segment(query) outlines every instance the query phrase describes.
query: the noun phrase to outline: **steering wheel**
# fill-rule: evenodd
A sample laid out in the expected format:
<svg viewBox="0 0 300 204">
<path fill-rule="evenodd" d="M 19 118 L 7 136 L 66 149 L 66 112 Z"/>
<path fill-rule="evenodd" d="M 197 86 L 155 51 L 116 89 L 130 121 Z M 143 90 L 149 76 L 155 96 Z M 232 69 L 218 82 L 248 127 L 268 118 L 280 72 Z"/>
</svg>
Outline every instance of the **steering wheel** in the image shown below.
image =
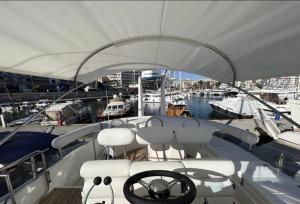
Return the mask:
<svg viewBox="0 0 300 204">
<path fill-rule="evenodd" d="M 182 174 L 173 171 L 159 170 L 152 170 L 150 171 L 146 171 L 138 173 L 128 178 L 123 187 L 123 192 L 127 200 L 133 204 L 162 204 L 160 203 L 169 204 L 189 204 L 195 199 L 196 195 L 196 187 L 192 180 L 186 176 Z M 148 192 L 150 199 L 136 195 L 134 192 L 133 185 L 138 183 L 144 187 Z M 181 183 L 181 191 L 186 194 L 176 197 L 170 195 L 171 190 L 177 183 Z M 151 177 L 156 176 L 161 177 L 160 179 L 154 179 L 148 183 L 149 182 L 142 181 L 143 178 Z M 169 182 L 162 179 L 162 177 L 167 177 L 174 178 Z"/>
</svg>

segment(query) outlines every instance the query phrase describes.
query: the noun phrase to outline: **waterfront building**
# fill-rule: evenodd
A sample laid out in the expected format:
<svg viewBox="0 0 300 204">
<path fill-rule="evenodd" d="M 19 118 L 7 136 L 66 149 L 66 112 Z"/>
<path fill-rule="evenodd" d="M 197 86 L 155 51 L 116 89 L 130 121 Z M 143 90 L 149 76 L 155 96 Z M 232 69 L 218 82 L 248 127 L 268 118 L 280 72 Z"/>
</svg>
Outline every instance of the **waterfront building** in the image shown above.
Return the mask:
<svg viewBox="0 0 300 204">
<path fill-rule="evenodd" d="M 7 72 L 0 72 L 0 83 L 2 83 L 7 87 L 10 92 L 20 92 L 41 91 L 58 91 L 62 90 L 67 89 L 73 84 L 73 82 L 69 80 L 65 80 L 50 78 L 34 76 L 19 74 Z M 5 88 L 2 86 L 0 86 L 0 92 L 5 92 Z"/>
<path fill-rule="evenodd" d="M 142 73 L 139 71 L 124 71 L 126 72 L 121 72 L 112 74 L 107 76 L 109 80 L 110 85 L 116 88 L 125 87 L 127 87 L 132 84 L 137 84 L 138 78 L 138 76 Z"/>
</svg>

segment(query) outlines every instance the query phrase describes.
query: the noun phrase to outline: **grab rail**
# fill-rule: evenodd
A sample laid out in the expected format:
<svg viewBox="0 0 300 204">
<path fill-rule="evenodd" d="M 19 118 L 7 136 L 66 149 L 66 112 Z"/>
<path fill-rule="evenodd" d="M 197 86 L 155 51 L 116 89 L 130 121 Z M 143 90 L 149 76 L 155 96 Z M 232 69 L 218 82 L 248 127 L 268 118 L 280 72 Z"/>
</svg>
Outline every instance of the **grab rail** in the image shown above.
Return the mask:
<svg viewBox="0 0 300 204">
<path fill-rule="evenodd" d="M 145 127 L 148 127 L 148 122 L 152 120 L 152 119 L 156 119 L 160 121 L 163 128 L 163 121 L 160 117 L 156 116 L 153 116 L 149 118 L 146 122 Z"/>
<path fill-rule="evenodd" d="M 30 159 L 31 167 L 33 178 L 34 179 L 36 179 L 37 175 L 37 171 L 34 157 L 38 155 L 41 155 L 41 158 L 43 167 L 43 171 L 46 171 L 47 167 L 47 165 L 45 157 L 44 152 L 49 150 L 49 148 L 46 149 L 42 150 L 43 151 L 39 150 L 35 151 L 29 154 L 24 156 L 16 161 L 8 165 L 1 168 L 0 169 L 0 177 L 4 178 L 6 183 L 6 186 L 8 190 L 11 199 L 11 203 L 14 204 L 16 204 L 16 198 L 15 200 L 14 190 L 9 176 L 9 172 L 4 172 L 11 168 L 17 165 Z M 46 179 L 48 187 L 49 187 L 50 180 L 48 176 L 46 174 Z"/>
<path fill-rule="evenodd" d="M 42 150 L 39 150 L 35 151 L 26 155 L 12 163 L 1 168 L 0 167 L 0 172 L 1 172 L 13 167 L 14 166 L 34 157 L 38 155 L 43 155 L 42 157 L 44 158 L 42 158 L 43 166 L 44 164 L 46 168 L 46 161 L 43 161 L 45 159 L 44 154 L 44 152 L 49 150 L 49 148 L 47 148 L 41 151 Z"/>
<path fill-rule="evenodd" d="M 61 157 L 63 156 L 62 153 L 62 148 L 86 135 L 99 131 L 103 129 L 101 122 L 99 123 L 97 123 L 86 126 L 69 132 L 56 138 L 52 141 L 52 147 L 59 150 L 59 153 Z"/>
</svg>

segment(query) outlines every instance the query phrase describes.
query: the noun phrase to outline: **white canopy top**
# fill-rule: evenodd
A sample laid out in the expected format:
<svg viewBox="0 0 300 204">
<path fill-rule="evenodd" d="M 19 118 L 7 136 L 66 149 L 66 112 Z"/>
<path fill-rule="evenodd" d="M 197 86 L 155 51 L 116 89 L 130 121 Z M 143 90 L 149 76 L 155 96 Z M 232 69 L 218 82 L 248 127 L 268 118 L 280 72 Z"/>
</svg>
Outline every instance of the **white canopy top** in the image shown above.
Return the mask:
<svg viewBox="0 0 300 204">
<path fill-rule="evenodd" d="M 203 75 L 221 81 L 231 81 L 233 77 L 233 72 L 227 61 L 217 51 L 224 53 L 233 63 L 237 80 L 244 80 L 300 74 L 300 55 L 300 2 L 294 1 L 289 2 L 271 1 L 260 2 L 216 1 L 156 1 L 108 2 L 104 1 L 44 2 L 33 1 L 29 2 L 17 1 L 19 2 L 0 2 L 0 71 L 12 72 L 65 79 L 73 79 L 79 64 L 90 52 L 105 45 L 112 45 L 94 56 L 81 69 L 78 76 L 79 81 L 91 81 L 103 75 L 124 70 L 158 68 L 164 67 Z M 213 46 L 212 50 L 202 45 Z M 126 43 L 115 43 L 125 39 Z"/>
</svg>

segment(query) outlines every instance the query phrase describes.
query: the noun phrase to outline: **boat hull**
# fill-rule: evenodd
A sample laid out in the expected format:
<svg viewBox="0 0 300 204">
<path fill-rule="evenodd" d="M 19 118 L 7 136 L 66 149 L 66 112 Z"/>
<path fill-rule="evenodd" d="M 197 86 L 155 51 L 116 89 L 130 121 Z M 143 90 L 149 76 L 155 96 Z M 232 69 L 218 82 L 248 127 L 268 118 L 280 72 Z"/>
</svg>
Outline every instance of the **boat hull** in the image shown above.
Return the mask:
<svg viewBox="0 0 300 204">
<path fill-rule="evenodd" d="M 219 107 L 220 106 L 215 106 L 214 104 L 210 104 L 209 102 L 209 104 L 212 108 L 214 112 L 215 113 L 219 115 L 231 118 L 247 119 L 250 119 L 254 117 L 253 115 L 244 115 L 235 113 L 228 110 L 225 110 Z"/>
</svg>

